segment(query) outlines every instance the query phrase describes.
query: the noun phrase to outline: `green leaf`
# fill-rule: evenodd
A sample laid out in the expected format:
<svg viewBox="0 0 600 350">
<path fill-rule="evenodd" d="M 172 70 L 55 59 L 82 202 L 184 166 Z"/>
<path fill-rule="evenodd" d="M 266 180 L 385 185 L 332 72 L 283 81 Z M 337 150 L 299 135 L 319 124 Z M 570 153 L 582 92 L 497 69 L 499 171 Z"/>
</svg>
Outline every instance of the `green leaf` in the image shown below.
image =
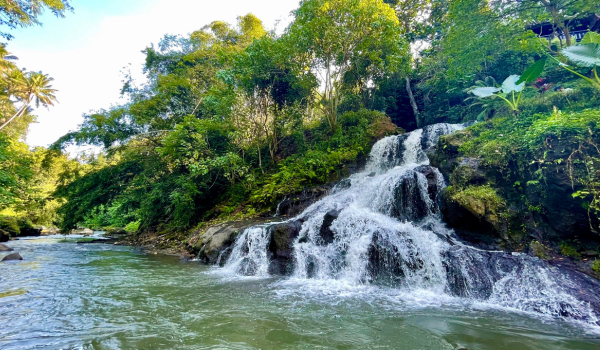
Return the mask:
<svg viewBox="0 0 600 350">
<path fill-rule="evenodd" d="M 581 41 L 580 44 L 600 44 L 600 34 L 595 32 L 589 31 L 591 32 L 586 33 L 586 34 Z"/>
<path fill-rule="evenodd" d="M 518 92 L 522 91 L 524 87 L 524 83 L 517 84 L 519 83 L 516 82 L 520 80 L 520 76 L 516 75 L 511 75 L 507 78 L 506 78 L 502 85 L 502 89 L 503 93 Z"/>
<path fill-rule="evenodd" d="M 487 116 L 487 109 L 484 109 L 481 113 L 480 112 L 476 118 L 477 121 L 484 121 L 485 119 L 486 114 Z"/>
<path fill-rule="evenodd" d="M 492 96 L 495 93 L 501 90 L 500 88 L 490 87 L 479 87 L 470 91 L 470 92 L 479 97 L 483 98 Z"/>
<path fill-rule="evenodd" d="M 567 47 L 562 50 L 562 54 L 578 66 L 583 67 L 589 67 L 600 66 L 600 44 L 591 43 L 587 44 Z"/>
<path fill-rule="evenodd" d="M 524 82 L 529 83 L 535 81 L 542 73 L 544 69 L 546 62 L 547 58 L 542 58 L 533 64 L 522 74 L 520 79 L 516 82 L 516 84 L 520 84 Z"/>
</svg>

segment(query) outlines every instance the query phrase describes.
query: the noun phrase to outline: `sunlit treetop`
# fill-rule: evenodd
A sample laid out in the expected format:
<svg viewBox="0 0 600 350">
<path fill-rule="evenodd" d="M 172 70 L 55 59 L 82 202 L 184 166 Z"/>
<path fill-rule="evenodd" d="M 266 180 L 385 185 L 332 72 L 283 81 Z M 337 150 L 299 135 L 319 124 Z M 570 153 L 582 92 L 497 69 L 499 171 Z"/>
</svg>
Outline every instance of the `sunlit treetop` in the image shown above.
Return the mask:
<svg viewBox="0 0 600 350">
<path fill-rule="evenodd" d="M 65 11 L 72 11 L 69 0 L 0 0 L 0 36 L 8 40 L 13 38 L 12 34 L 6 32 L 6 28 L 11 29 L 21 28 L 36 25 L 41 25 L 38 18 L 47 8 L 54 14 L 59 17 L 64 17 Z"/>
</svg>

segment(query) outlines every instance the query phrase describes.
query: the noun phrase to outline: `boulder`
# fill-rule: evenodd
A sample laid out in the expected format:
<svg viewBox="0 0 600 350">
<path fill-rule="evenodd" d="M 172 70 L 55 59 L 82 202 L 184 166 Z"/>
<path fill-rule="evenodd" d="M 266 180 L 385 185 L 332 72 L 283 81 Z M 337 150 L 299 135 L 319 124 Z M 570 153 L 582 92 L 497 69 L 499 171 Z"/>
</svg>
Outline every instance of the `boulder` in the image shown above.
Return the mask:
<svg viewBox="0 0 600 350">
<path fill-rule="evenodd" d="M 430 209 L 431 197 L 435 198 L 437 195 L 437 184 L 430 186 L 433 191 L 425 195 L 419 186 L 419 176 L 417 170 L 411 172 L 407 172 L 405 176 L 399 181 L 393 192 L 394 199 L 390 213 L 391 216 L 403 221 L 418 221 L 424 218 L 428 214 Z"/>
<path fill-rule="evenodd" d="M 1 261 L 22 260 L 24 260 L 23 259 L 19 253 L 17 252 L 14 253 L 10 254 L 4 257 Z"/>
<path fill-rule="evenodd" d="M 334 233 L 330 228 L 334 220 L 336 220 L 340 214 L 340 210 L 333 210 L 326 213 L 323 220 L 319 233 L 319 235 L 325 245 L 330 244 L 334 241 Z"/>
<path fill-rule="evenodd" d="M 374 233 L 373 238 L 368 250 L 368 262 L 367 269 L 371 282 L 375 284 L 396 287 L 401 287 L 405 277 L 404 270 L 404 262 L 400 259 L 397 248 L 394 245 L 388 244 L 382 236 Z"/>
<path fill-rule="evenodd" d="M 188 249 L 192 254 L 197 255 L 199 260 L 208 264 L 224 264 L 226 261 L 231 251 L 230 248 L 239 234 L 249 227 L 263 223 L 268 222 L 270 219 L 256 219 L 252 220 L 248 220 L 222 223 L 208 228 L 208 229 L 198 231 L 192 235 L 188 241 Z"/>
<path fill-rule="evenodd" d="M 492 208 L 488 208 L 486 203 L 474 198 L 465 205 L 453 200 L 449 189 L 447 188 L 440 193 L 439 206 L 445 222 L 454 229 L 457 236 L 462 240 L 483 249 L 499 249 L 500 246 L 508 243 L 505 232 L 503 222 L 499 220 L 498 213 Z"/>
<path fill-rule="evenodd" d="M 73 229 L 71 232 L 71 234 L 78 234 L 88 236 L 86 235 L 91 235 L 95 232 L 94 231 L 88 228 L 84 228 L 82 229 Z"/>
<path fill-rule="evenodd" d="M 268 248 L 270 255 L 269 273 L 273 275 L 290 275 L 293 271 L 293 243 L 298 236 L 302 226 L 298 221 L 290 221 L 271 225 L 270 225 L 269 230 L 271 235 L 271 239 Z"/>
<path fill-rule="evenodd" d="M 440 183 L 444 179 L 437 179 L 440 173 L 436 172 L 434 168 L 428 165 L 421 165 L 413 170 L 422 174 L 426 177 L 428 186 L 428 192 L 429 196 L 432 201 L 436 201 L 437 196 L 440 189 Z"/>
<path fill-rule="evenodd" d="M 0 252 L 13 251 L 13 249 L 6 246 L 7 245 L 1 244 L 0 245 Z"/>
<path fill-rule="evenodd" d="M 42 226 L 41 229 L 41 234 L 44 235 L 52 235 L 59 234 L 60 232 L 60 230 L 58 228 L 54 227 L 46 227 Z"/>
<path fill-rule="evenodd" d="M 109 227 L 111 228 L 106 229 L 105 235 L 123 235 L 127 234 L 127 231 L 125 229 L 121 228 Z"/>
<path fill-rule="evenodd" d="M 23 227 L 20 229 L 20 233 L 19 236 L 22 237 L 36 237 L 41 235 L 42 229 L 38 228 L 28 227 Z"/>
</svg>

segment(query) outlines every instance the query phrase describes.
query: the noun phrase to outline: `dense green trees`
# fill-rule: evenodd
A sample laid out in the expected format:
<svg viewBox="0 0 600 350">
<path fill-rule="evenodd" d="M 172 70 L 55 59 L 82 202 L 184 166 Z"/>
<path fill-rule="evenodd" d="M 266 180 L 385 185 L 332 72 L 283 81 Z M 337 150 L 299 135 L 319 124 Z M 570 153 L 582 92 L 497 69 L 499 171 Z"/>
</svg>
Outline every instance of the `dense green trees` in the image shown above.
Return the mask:
<svg viewBox="0 0 600 350">
<path fill-rule="evenodd" d="M 272 209 L 279 200 L 304 188 L 337 179 L 345 174 L 344 167 L 366 153 L 375 138 L 398 131 L 388 118 L 408 130 L 434 122 L 457 122 L 501 116 L 508 124 L 518 109 L 519 117 L 530 118 L 537 113 L 550 113 L 555 107 L 574 111 L 598 105 L 598 93 L 588 88 L 558 64 L 567 60 L 545 40 L 541 40 L 527 28 L 543 21 L 566 24 L 572 16 L 595 10 L 591 3 L 556 0 L 508 2 L 473 0 L 304 0 L 293 14 L 295 19 L 281 35 L 271 32 L 252 13 L 238 18 L 236 25 L 215 21 L 186 36 L 165 36 L 158 45 L 145 48 L 147 81 L 141 87 L 129 78 L 121 89 L 127 103 L 88 114 L 78 130 L 62 137 L 53 147 L 55 170 L 61 175 L 51 182 L 57 187 L 46 207 L 60 206 L 57 217 L 65 229 L 83 226 L 99 227 L 127 225 L 145 230 L 183 230 L 209 220 L 257 215 Z M 509 76 L 523 73 L 532 63 L 549 54 L 557 60 L 548 60 L 540 82 L 529 79 L 517 90 L 520 105 L 514 109 L 503 104 L 502 98 L 480 100 L 468 93 L 485 81 L 496 91 Z M 15 193 L 43 171 L 36 170 L 37 155 L 21 165 L 5 166 L 0 180 Z M 79 163 L 67 162 L 54 152 L 72 143 L 98 145 L 105 151 L 99 157 Z M 17 130 L 18 120 L 28 121 L 27 107 L 23 114 L 1 131 Z M 587 78 L 593 67 L 578 67 L 573 70 Z M 12 61 L 4 59 L 0 68 L 10 73 Z M 36 96 L 47 96 L 46 104 L 53 102 L 51 89 Z M 0 156 L 9 159 L 14 149 L 4 148 Z M 23 96 L 11 100 L 31 101 Z M 560 18 L 553 16 L 557 7 Z"/>
<path fill-rule="evenodd" d="M 224 215 L 251 215 L 269 208 L 277 200 L 306 186 L 327 181 L 338 174 L 340 165 L 366 152 L 373 135 L 395 130 L 382 115 L 375 113 L 337 115 L 342 102 L 347 104 L 346 110 L 358 110 L 365 104 L 360 95 L 394 71 L 407 70 L 408 48 L 406 41 L 399 35 L 399 24 L 393 10 L 381 1 L 345 0 L 331 4 L 306 1 L 297 12 L 297 19 L 281 37 L 266 31 L 259 20 L 251 14 L 239 18 L 235 27 L 222 22 L 213 22 L 185 38 L 167 36 L 158 45 L 146 49 L 147 84 L 139 88 L 132 82 L 126 82 L 122 92 L 130 98 L 127 104 L 88 115 L 79 131 L 66 135 L 56 143 L 57 149 L 72 143 L 100 145 L 106 150 L 108 158 L 103 164 L 94 161 L 89 174 L 59 188 L 57 194 L 68 201 L 58 210 L 64 218 L 62 227 L 69 228 L 87 222 L 96 214 L 109 219 L 108 213 L 120 212 L 120 216 L 109 220 L 104 225 L 122 225 L 124 220 L 132 222 L 141 220 L 141 228 L 183 229 L 201 221 Z M 340 43 L 339 37 L 351 35 L 353 40 Z M 319 78 L 329 68 L 328 81 Z M 338 25 L 330 25 L 337 17 Z"/>
<path fill-rule="evenodd" d="M 319 81 L 322 90 L 318 94 L 318 105 L 333 131 L 337 126 L 337 117 L 338 109 L 343 101 L 344 91 L 362 91 L 371 83 L 376 83 L 398 70 L 406 70 L 409 55 L 407 42 L 402 38 L 399 22 L 393 9 L 379 0 L 321 0 L 302 1 L 299 8 L 293 14 L 297 17 L 287 32 L 287 40 L 292 43 L 303 57 L 307 57 L 307 64 Z"/>
<path fill-rule="evenodd" d="M 58 185 L 70 181 L 69 177 L 84 170 L 85 166 L 74 160 L 68 160 L 66 156 L 59 153 L 41 148 L 31 150 L 24 142 L 29 125 L 36 120 L 32 107 L 50 107 L 56 100 L 51 84 L 52 78 L 40 72 L 28 72 L 19 68 L 16 63 L 17 58 L 9 53 L 4 43 L 0 45 L 0 222 L 6 222 L 43 225 L 56 225 L 59 220 L 56 210 L 64 202 L 53 196 Z M 70 9 L 68 1 L 52 0 L 34 1 L 0 1 L 0 25 L 11 29 L 39 24 L 38 17 L 46 8 L 61 16 Z M 2 29 L 1 35 L 7 40 L 13 36 Z M 1 225 L 0 230 L 6 228 Z"/>
</svg>

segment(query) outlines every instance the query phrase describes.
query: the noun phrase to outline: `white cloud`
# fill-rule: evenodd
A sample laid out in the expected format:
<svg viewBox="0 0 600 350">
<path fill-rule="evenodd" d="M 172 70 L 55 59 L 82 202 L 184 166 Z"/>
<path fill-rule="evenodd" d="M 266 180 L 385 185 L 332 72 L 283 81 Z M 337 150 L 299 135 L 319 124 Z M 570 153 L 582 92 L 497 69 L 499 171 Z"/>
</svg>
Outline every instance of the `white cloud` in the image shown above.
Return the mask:
<svg viewBox="0 0 600 350">
<path fill-rule="evenodd" d="M 238 0 L 214 1 L 157 0 L 154 4 L 140 13 L 129 15 L 105 17 L 93 28 L 81 28 L 81 34 L 71 33 L 62 34 L 69 39 L 51 47 L 41 42 L 37 46 L 34 40 L 28 40 L 29 47 L 9 46 L 9 50 L 17 53 L 20 58 L 19 65 L 31 69 L 40 70 L 55 78 L 53 86 L 58 90 L 57 97 L 60 103 L 48 110 L 42 109 L 37 110 L 38 123 L 31 125 L 27 143 L 33 146 L 47 146 L 82 122 L 82 114 L 92 110 L 108 107 L 119 102 L 119 90 L 121 86 L 121 69 L 131 63 L 134 77 L 142 77 L 141 70 L 144 58 L 141 52 L 149 43 L 155 43 L 166 34 L 187 34 L 214 20 L 223 20 L 234 24 L 237 17 L 251 12 L 260 17 L 268 28 L 273 28 L 277 20 L 282 20 L 279 30 L 289 22 L 289 12 L 298 6 L 298 0 L 286 0 L 255 2 Z M 51 22 L 54 27 L 61 25 L 62 19 Z M 45 40 L 40 35 L 40 41 Z M 68 16 L 77 16 L 77 13 Z"/>
</svg>

